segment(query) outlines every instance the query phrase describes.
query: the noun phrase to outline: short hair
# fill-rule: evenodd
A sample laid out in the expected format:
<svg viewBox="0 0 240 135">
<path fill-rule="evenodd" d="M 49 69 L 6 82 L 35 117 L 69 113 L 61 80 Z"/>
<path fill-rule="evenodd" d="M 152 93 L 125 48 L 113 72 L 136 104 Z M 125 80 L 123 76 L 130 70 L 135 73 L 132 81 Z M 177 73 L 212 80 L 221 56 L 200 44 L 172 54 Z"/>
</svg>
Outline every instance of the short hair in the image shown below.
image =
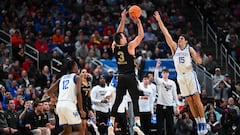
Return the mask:
<svg viewBox="0 0 240 135">
<path fill-rule="evenodd" d="M 154 72 L 152 71 L 148 71 L 147 74 L 148 76 L 150 74 L 154 75 Z"/>
<path fill-rule="evenodd" d="M 185 38 L 185 40 L 189 41 L 189 36 L 185 34 L 183 34 L 179 35 Z"/>
<path fill-rule="evenodd" d="M 34 108 L 38 106 L 39 103 L 44 103 L 40 100 L 36 100 L 33 105 Z"/>
<path fill-rule="evenodd" d="M 122 35 L 120 35 L 124 32 L 117 32 L 114 36 L 114 42 L 115 40 L 116 44 L 120 44 L 120 41 L 122 37 Z"/>
</svg>

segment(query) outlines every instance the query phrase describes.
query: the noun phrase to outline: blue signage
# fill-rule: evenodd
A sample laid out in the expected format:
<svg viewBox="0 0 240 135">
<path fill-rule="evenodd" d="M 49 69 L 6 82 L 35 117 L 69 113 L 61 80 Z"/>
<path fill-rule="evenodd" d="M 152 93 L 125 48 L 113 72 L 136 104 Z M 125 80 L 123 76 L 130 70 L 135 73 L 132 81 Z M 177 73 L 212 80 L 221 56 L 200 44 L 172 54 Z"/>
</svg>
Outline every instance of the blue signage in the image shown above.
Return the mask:
<svg viewBox="0 0 240 135">
<path fill-rule="evenodd" d="M 159 71 L 161 72 L 162 69 L 166 68 L 168 69 L 170 74 L 169 73 L 169 78 L 174 79 L 176 78 L 177 74 L 175 68 L 174 63 L 172 59 L 161 59 L 161 64 L 159 68 Z M 145 66 L 144 70 L 146 73 L 150 71 L 154 72 L 156 65 L 157 60 L 146 60 L 145 62 Z M 117 69 L 116 60 L 99 60 L 102 62 L 103 66 L 106 65 L 109 67 L 110 67 L 116 71 L 117 71 Z M 161 75 L 159 72 L 160 77 Z"/>
</svg>

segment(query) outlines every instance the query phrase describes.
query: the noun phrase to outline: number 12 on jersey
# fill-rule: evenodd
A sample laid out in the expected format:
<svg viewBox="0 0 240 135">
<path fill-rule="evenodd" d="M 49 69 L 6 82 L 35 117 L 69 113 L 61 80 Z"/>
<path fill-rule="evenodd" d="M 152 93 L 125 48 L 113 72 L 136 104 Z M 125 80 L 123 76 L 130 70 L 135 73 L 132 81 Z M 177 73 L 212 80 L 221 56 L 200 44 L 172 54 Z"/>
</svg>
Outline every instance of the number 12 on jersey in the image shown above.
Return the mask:
<svg viewBox="0 0 240 135">
<path fill-rule="evenodd" d="M 68 88 L 69 80 L 63 80 L 63 90 L 67 90 Z"/>
</svg>

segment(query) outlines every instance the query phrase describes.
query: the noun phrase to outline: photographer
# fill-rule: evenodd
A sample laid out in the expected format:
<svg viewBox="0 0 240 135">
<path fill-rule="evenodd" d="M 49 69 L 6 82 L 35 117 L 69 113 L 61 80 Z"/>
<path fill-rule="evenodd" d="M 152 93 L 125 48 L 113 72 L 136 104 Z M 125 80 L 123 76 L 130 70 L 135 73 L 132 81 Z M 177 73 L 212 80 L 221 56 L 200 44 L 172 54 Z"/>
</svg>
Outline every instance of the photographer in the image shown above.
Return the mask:
<svg viewBox="0 0 240 135">
<path fill-rule="evenodd" d="M 178 116 L 178 119 L 175 125 L 175 135 L 191 135 L 194 131 L 193 125 L 193 121 L 189 118 L 189 116 L 186 112 L 182 112 L 184 113 L 180 113 Z"/>
</svg>

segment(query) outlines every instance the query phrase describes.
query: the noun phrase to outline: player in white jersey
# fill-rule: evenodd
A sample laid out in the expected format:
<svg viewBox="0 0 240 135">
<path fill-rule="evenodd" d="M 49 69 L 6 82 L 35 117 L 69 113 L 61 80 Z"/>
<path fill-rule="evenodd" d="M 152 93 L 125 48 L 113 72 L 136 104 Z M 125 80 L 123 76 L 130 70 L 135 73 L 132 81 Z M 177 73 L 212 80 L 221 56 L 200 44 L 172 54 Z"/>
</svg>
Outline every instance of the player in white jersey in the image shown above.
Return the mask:
<svg viewBox="0 0 240 135">
<path fill-rule="evenodd" d="M 154 114 L 154 103 L 156 95 L 155 96 L 155 91 L 153 90 L 151 84 L 150 86 L 150 81 L 148 75 L 144 75 L 142 81 L 139 85 L 140 90 L 142 90 L 143 94 L 143 96 L 140 96 L 138 101 L 139 105 L 140 118 L 142 131 L 143 131 L 145 135 L 149 135 L 150 134 L 151 120 L 151 119 Z"/>
<path fill-rule="evenodd" d="M 157 86 L 157 95 L 158 93 L 157 99 L 156 116 L 158 131 L 159 135 L 170 135 L 174 134 L 174 115 L 178 115 L 179 113 L 178 107 L 179 103 L 178 97 L 177 94 L 177 88 L 175 83 L 173 80 L 169 79 L 169 73 L 168 69 L 162 69 L 161 76 L 161 78 L 159 78 L 159 70 L 158 70 L 161 64 L 161 63 L 160 59 L 158 59 L 154 73 L 154 79 Z M 164 121 L 166 121 L 166 129 L 167 130 L 163 131 L 164 125 Z"/>
<path fill-rule="evenodd" d="M 76 134 L 78 135 L 82 135 L 81 130 L 81 119 L 78 111 L 77 106 L 78 105 L 81 116 L 85 118 L 86 114 L 83 110 L 82 103 L 82 98 L 80 89 L 81 87 L 81 77 L 76 74 L 78 71 L 78 67 L 76 62 L 72 60 L 68 60 L 65 64 L 66 64 L 65 68 L 67 69 L 67 74 L 64 75 L 51 86 L 48 91 L 49 96 L 54 97 L 53 92 L 58 89 L 59 89 L 58 101 L 57 103 L 56 110 L 59 117 L 59 125 L 63 127 L 64 131 L 63 129 L 62 135 L 67 135 L 71 134 L 72 130 L 72 127 L 75 131 L 77 130 Z"/>
<path fill-rule="evenodd" d="M 206 120 L 204 114 L 204 110 L 200 97 L 200 89 L 199 84 L 195 71 L 193 71 L 192 62 L 192 58 L 194 59 L 196 63 L 201 64 L 202 64 L 202 60 L 200 56 L 193 48 L 189 46 L 188 42 L 188 38 L 185 34 L 180 35 L 177 43 L 173 41 L 173 40 L 167 29 L 164 24 L 160 16 L 158 11 L 155 11 L 154 14 L 155 19 L 156 19 L 161 30 L 162 31 L 167 43 L 170 48 L 172 53 L 175 66 L 177 73 L 177 79 L 180 89 L 182 96 L 186 98 L 185 99 L 189 106 L 192 114 L 196 121 L 198 130 L 198 134 L 206 134 L 208 130 L 207 131 L 206 124 Z"/>
</svg>

